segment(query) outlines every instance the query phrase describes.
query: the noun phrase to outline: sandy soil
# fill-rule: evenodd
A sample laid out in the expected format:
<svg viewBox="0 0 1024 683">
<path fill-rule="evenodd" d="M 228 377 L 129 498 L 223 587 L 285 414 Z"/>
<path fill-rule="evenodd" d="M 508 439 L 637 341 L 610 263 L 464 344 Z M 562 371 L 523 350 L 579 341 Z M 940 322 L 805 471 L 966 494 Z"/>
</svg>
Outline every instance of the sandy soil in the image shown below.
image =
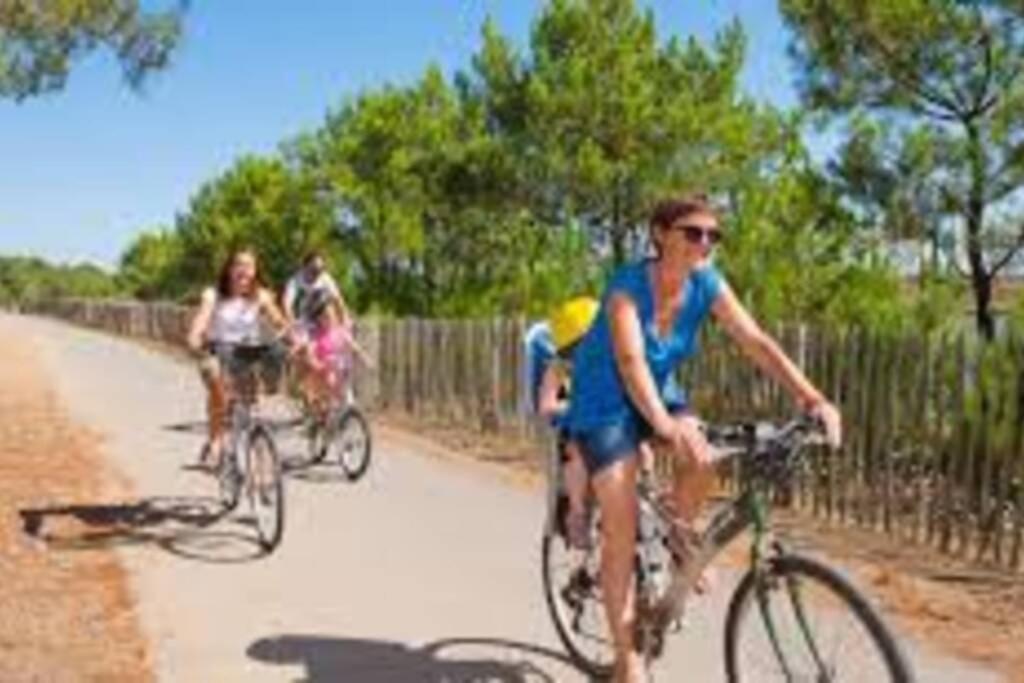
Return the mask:
<svg viewBox="0 0 1024 683">
<path fill-rule="evenodd" d="M 7 344 L 0 362 L 0 470 L 0 680 L 10 683 L 25 681 L 150 681 L 149 653 L 137 621 L 133 596 L 124 570 L 113 549 L 49 550 L 25 532 L 26 525 L 48 524 L 46 515 L 34 514 L 52 501 L 70 502 L 94 500 L 98 494 L 124 493 L 124 484 L 103 465 L 96 437 L 70 423 L 51 391 L 37 359 L 25 345 Z"/>
</svg>

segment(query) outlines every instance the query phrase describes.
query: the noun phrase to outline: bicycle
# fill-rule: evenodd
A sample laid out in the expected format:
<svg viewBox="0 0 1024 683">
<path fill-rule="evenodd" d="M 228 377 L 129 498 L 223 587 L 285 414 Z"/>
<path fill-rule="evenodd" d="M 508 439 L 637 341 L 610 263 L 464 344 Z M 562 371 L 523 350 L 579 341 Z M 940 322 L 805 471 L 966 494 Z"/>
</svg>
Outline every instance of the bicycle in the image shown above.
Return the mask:
<svg viewBox="0 0 1024 683">
<path fill-rule="evenodd" d="M 372 456 L 372 437 L 367 419 L 357 405 L 355 396 L 350 383 L 338 384 L 336 390 L 331 390 L 326 407 L 318 407 L 311 404 L 302 385 L 301 376 L 293 362 L 288 365 L 286 384 L 289 396 L 299 416 L 292 423 L 305 430 L 307 442 L 307 455 L 305 460 L 293 465 L 300 468 L 321 464 L 333 455 L 349 482 L 358 481 L 368 470 Z"/>
<path fill-rule="evenodd" d="M 270 427 L 261 417 L 257 408 L 259 383 L 258 370 L 277 349 L 274 343 L 246 343 L 237 344 L 216 344 L 213 349 L 218 356 L 226 360 L 225 369 L 231 385 L 231 398 L 228 411 L 230 431 L 216 472 L 222 505 L 228 513 L 237 507 L 244 489 L 248 498 L 260 545 L 265 552 L 272 552 L 281 542 L 285 521 L 284 498 L 284 484 L 280 459 Z"/>
<path fill-rule="evenodd" d="M 368 471 L 372 454 L 372 438 L 366 418 L 356 405 L 354 396 L 350 390 L 341 395 L 331 395 L 326 410 L 321 412 L 311 411 L 308 418 L 307 431 L 311 465 L 325 461 L 332 452 L 349 482 L 356 482 Z"/>
<path fill-rule="evenodd" d="M 749 565 L 732 595 L 726 615 L 724 639 L 725 672 L 729 683 L 772 681 L 829 683 L 840 680 L 909 683 L 915 680 L 909 661 L 887 625 L 865 597 L 843 576 L 823 562 L 789 550 L 772 533 L 769 502 L 771 491 L 790 482 L 819 429 L 809 418 L 798 418 L 779 426 L 768 423 L 745 423 L 706 428 L 709 441 L 718 451 L 720 460 L 739 458 L 739 492 L 711 514 L 705 531 L 681 542 L 674 530 L 674 516 L 649 475 L 638 478 L 638 536 L 636 550 L 636 649 L 650 663 L 661 656 L 669 630 L 681 630 L 689 596 L 695 590 L 706 567 L 728 546 L 748 530 L 752 531 Z M 565 505 L 559 502 L 558 468 L 553 468 L 542 547 L 543 581 L 548 608 L 561 641 L 577 665 L 596 678 L 610 676 L 613 657 L 600 591 L 598 543 L 600 521 L 595 514 L 590 521 L 591 549 L 579 552 L 569 549 L 558 517 Z M 829 660 L 840 652 L 839 646 L 824 641 L 842 617 L 852 619 L 864 641 L 861 653 L 846 653 L 842 662 Z M 597 625 L 591 632 L 583 622 L 592 614 Z M 556 555 L 564 551 L 570 559 L 560 564 Z M 563 565 L 569 569 L 563 578 L 554 572 Z"/>
</svg>

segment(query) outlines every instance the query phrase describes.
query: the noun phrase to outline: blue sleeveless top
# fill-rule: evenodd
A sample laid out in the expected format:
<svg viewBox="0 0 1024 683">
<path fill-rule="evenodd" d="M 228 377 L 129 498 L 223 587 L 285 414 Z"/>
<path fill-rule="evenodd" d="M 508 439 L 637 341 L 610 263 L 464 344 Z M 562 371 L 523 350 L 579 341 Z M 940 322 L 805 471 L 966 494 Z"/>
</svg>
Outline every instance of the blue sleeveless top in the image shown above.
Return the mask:
<svg viewBox="0 0 1024 683">
<path fill-rule="evenodd" d="M 578 433 L 633 417 L 636 413 L 615 361 L 607 302 L 617 291 L 628 295 L 636 305 L 643 333 L 645 357 L 663 399 L 668 403 L 685 404 L 685 398 L 674 377 L 678 366 L 696 353 L 698 346 L 698 332 L 722 288 L 722 277 L 712 265 L 706 265 L 692 271 L 684 285 L 683 303 L 665 338 L 660 337 L 654 319 L 654 304 L 650 270 L 651 260 L 644 260 L 623 266 L 613 275 L 602 297 L 601 307 L 593 325 L 573 353 L 573 396 L 568 417 L 570 431 Z"/>
</svg>

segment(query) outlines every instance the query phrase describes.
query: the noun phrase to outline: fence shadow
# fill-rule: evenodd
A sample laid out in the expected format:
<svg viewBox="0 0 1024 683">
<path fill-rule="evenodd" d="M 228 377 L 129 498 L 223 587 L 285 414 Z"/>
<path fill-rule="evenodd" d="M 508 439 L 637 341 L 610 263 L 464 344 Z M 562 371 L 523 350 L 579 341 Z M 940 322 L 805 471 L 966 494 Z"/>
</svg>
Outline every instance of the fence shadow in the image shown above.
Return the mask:
<svg viewBox="0 0 1024 683">
<path fill-rule="evenodd" d="M 239 563 L 259 559 L 264 553 L 254 533 L 245 533 L 241 527 L 247 524 L 246 519 L 230 519 L 218 498 L 182 496 L 178 497 L 151 497 L 127 502 L 87 504 L 57 505 L 19 510 L 24 533 L 52 549 L 62 551 L 76 551 L 128 546 L 153 546 L 178 557 L 214 564 Z"/>
<path fill-rule="evenodd" d="M 558 678 L 542 668 L 545 663 L 549 665 L 572 666 L 571 662 L 561 654 L 537 646 L 498 639 L 450 639 L 437 641 L 421 647 L 414 647 L 398 642 L 296 635 L 282 635 L 256 641 L 246 650 L 250 659 L 274 665 L 301 665 L 305 667 L 303 683 L 351 682 L 368 683 L 395 683 L 409 681 L 429 683 L 554 683 Z M 478 654 L 459 654 L 458 649 L 479 649 Z"/>
</svg>

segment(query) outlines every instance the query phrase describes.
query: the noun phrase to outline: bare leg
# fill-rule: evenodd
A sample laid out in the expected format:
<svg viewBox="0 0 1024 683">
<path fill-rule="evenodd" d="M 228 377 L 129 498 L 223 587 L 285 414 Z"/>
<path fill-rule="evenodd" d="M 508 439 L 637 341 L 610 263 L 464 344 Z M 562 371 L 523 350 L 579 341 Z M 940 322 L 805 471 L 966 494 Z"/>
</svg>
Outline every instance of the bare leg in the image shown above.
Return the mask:
<svg viewBox="0 0 1024 683">
<path fill-rule="evenodd" d="M 693 530 L 713 487 L 715 474 L 714 466 L 696 463 L 689 445 L 684 443 L 672 453 L 678 460 L 678 466 L 675 478 L 673 495 L 675 510 L 681 524 L 688 530 Z M 707 568 L 701 575 L 696 587 L 699 592 L 709 592 L 713 586 L 713 573 Z M 706 443 L 696 444 L 697 448 L 710 448 Z M 694 420 L 689 416 L 682 416 L 675 419 Z M 681 547 L 687 547 L 685 539 L 680 539 L 685 544 Z M 684 535 L 689 531 L 682 531 Z"/>
<path fill-rule="evenodd" d="M 568 507 L 565 519 L 565 528 L 567 541 L 572 548 L 583 549 L 589 548 L 592 540 L 589 531 L 586 510 L 588 482 L 588 474 L 577 444 L 573 442 L 567 442 L 565 449 L 566 458 L 563 467 L 565 489 L 568 501 Z"/>
<path fill-rule="evenodd" d="M 565 446 L 565 492 L 568 496 L 569 502 L 569 509 L 573 514 L 578 513 L 582 515 L 587 501 L 587 468 L 580 453 L 580 446 L 574 441 L 569 441 Z"/>
<path fill-rule="evenodd" d="M 208 435 L 206 461 L 202 464 L 218 467 L 223 449 L 223 440 L 224 428 L 227 406 L 227 390 L 220 370 L 211 366 L 203 369 L 202 378 L 207 391 L 207 417 Z"/>
<path fill-rule="evenodd" d="M 324 391 L 322 387 L 323 381 L 321 374 L 318 370 L 318 363 L 311 348 L 307 346 L 302 357 L 302 371 L 305 402 L 317 420 L 322 420 L 326 412 L 326 407 L 323 399 Z"/>
<path fill-rule="evenodd" d="M 715 472 L 711 465 L 697 464 L 688 444 L 680 444 L 680 449 L 674 453 L 679 460 L 678 474 L 675 480 L 675 496 L 678 513 L 683 520 L 692 526 L 698 518 L 703 507 L 713 488 Z M 689 416 L 684 416 L 676 419 L 687 420 L 695 420 Z M 707 447 L 705 443 L 700 447 Z"/>
<path fill-rule="evenodd" d="M 615 649 L 616 663 L 614 680 L 618 683 L 639 683 L 644 680 L 644 663 L 634 648 L 635 596 L 633 581 L 637 506 L 636 501 L 636 456 L 613 463 L 597 474 L 594 479 L 594 487 L 601 508 L 602 526 L 601 583 L 609 626 Z"/>
</svg>

